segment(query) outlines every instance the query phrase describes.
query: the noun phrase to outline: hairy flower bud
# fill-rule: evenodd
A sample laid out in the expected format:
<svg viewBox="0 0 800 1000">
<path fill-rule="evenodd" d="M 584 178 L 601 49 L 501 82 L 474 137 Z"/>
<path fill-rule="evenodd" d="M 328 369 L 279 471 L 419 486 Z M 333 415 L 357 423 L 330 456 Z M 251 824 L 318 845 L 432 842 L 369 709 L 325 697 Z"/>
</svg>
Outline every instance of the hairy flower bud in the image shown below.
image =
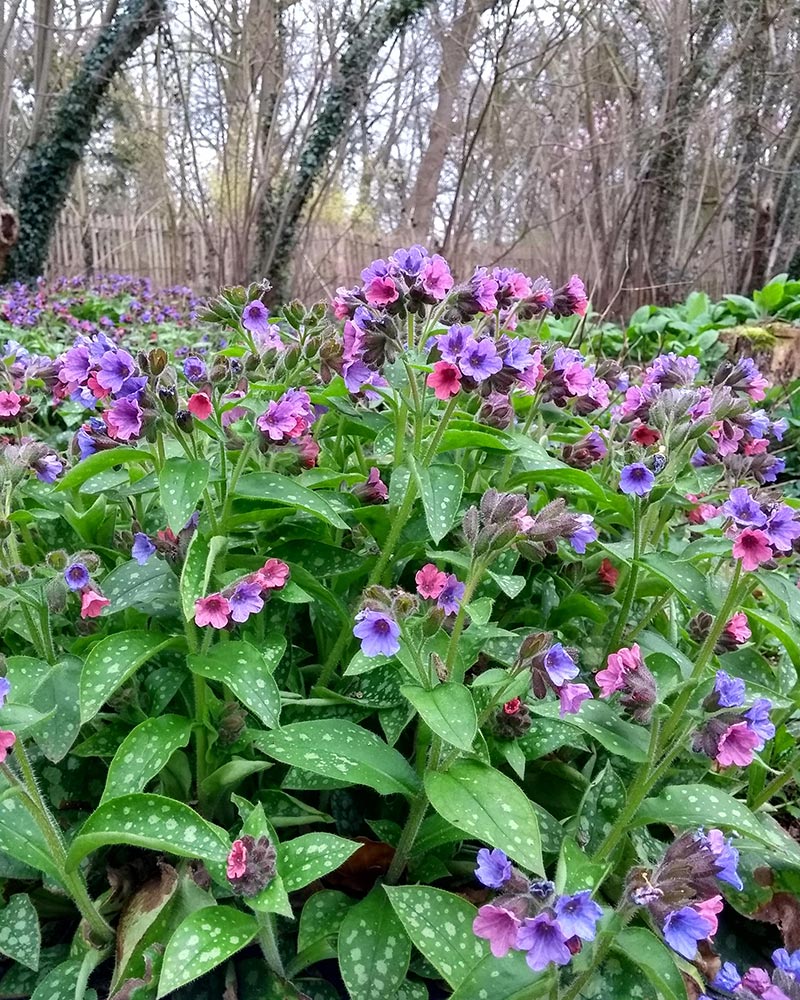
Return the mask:
<svg viewBox="0 0 800 1000">
<path fill-rule="evenodd" d="M 188 410 L 180 409 L 175 414 L 175 422 L 180 431 L 189 434 L 193 433 L 194 429 L 194 419 L 192 415 Z"/>
<path fill-rule="evenodd" d="M 164 408 L 169 415 L 174 415 L 178 408 L 178 396 L 176 386 L 174 385 L 162 385 L 158 387 L 158 396 Z"/>
<path fill-rule="evenodd" d="M 65 609 L 67 604 L 68 591 L 62 576 L 57 576 L 50 580 L 45 587 L 45 596 L 49 610 L 53 613 L 62 613 Z"/>
<path fill-rule="evenodd" d="M 162 348 L 158 347 L 152 349 L 147 356 L 147 360 L 150 372 L 156 376 L 160 375 L 166 366 L 168 361 L 168 357 L 167 352 Z"/>
<path fill-rule="evenodd" d="M 256 896 L 274 879 L 276 872 L 276 850 L 266 836 L 261 836 L 257 840 L 250 835 L 246 835 L 234 842 L 228 857 L 227 868 L 228 880 L 234 893 L 246 897 Z"/>
<path fill-rule="evenodd" d="M 52 551 L 47 554 L 46 559 L 48 567 L 57 571 L 63 571 L 66 567 L 69 561 L 68 553 L 62 549 Z"/>
</svg>

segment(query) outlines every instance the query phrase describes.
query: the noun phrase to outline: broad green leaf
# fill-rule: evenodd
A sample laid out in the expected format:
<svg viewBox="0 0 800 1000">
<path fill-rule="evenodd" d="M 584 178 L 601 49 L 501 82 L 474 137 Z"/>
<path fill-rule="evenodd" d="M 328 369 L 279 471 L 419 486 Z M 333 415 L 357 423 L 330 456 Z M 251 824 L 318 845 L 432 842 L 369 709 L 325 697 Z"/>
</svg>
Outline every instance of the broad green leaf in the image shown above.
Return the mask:
<svg viewBox="0 0 800 1000">
<path fill-rule="evenodd" d="M 414 685 L 406 685 L 401 688 L 402 693 L 414 707 L 431 730 L 452 745 L 465 751 L 469 751 L 477 733 L 477 715 L 471 692 L 462 685 L 448 682 L 438 685 L 429 691 Z"/>
<path fill-rule="evenodd" d="M 115 448 L 98 452 L 84 459 L 66 473 L 55 488 L 58 491 L 66 491 L 80 486 L 90 478 L 98 473 L 117 465 L 126 464 L 133 462 L 143 463 L 154 460 L 152 454 L 145 449 L 120 446 Z"/>
<path fill-rule="evenodd" d="M 159 475 L 159 489 L 161 504 L 165 512 L 168 525 L 176 534 L 182 529 L 197 508 L 198 502 L 207 485 L 209 476 L 209 463 L 204 460 L 192 460 L 181 457 L 167 459 Z"/>
<path fill-rule="evenodd" d="M 280 761 L 329 778 L 370 786 L 382 794 L 400 793 L 411 796 L 419 790 L 419 779 L 404 757 L 371 732 L 348 721 L 333 718 L 322 720 L 294 723 L 269 733 L 259 733 L 254 736 L 254 742 L 262 751 Z"/>
<path fill-rule="evenodd" d="M 208 652 L 189 656 L 188 661 L 191 670 L 200 676 L 223 683 L 228 686 L 237 698 L 269 728 L 278 727 L 281 708 L 280 693 L 272 674 L 285 649 L 286 642 L 284 636 L 272 636 L 267 644 L 270 654 L 271 670 L 261 651 L 246 641 L 234 641 L 213 646 Z"/>
<path fill-rule="evenodd" d="M 44 873 L 56 883 L 60 882 L 58 872 L 52 858 L 50 849 L 38 825 L 24 803 L 21 791 L 16 788 L 9 788 L 0 795 L 0 849 L 25 864 Z"/>
<path fill-rule="evenodd" d="M 437 454 L 462 449 L 479 452 L 483 450 L 509 452 L 513 450 L 513 446 L 505 439 L 500 438 L 490 433 L 487 428 L 475 429 L 464 429 L 454 426 L 455 422 L 453 421 L 443 435 L 437 447 Z"/>
<path fill-rule="evenodd" d="M 167 715 L 159 717 L 147 719 L 132 730 L 123 741 L 110 764 L 101 803 L 112 798 L 143 790 L 149 781 L 160 772 L 176 749 L 187 745 L 191 736 L 192 726 L 188 719 L 175 715 Z"/>
<path fill-rule="evenodd" d="M 256 935 L 258 926 L 254 918 L 240 910 L 227 906 L 215 906 L 195 911 L 182 922 L 170 939 L 166 947 L 157 995 L 160 998 L 203 975 L 248 945 Z"/>
<path fill-rule="evenodd" d="M 44 714 L 44 718 L 30 729 L 30 733 L 46 757 L 56 763 L 64 759 L 72 747 L 80 732 L 79 684 L 83 663 L 76 657 L 68 657 L 53 667 L 50 673 L 35 693 L 32 705 Z M 13 696 L 18 693 L 12 689 Z"/>
<path fill-rule="evenodd" d="M 368 896 L 349 909 L 341 924 L 338 940 L 339 967 L 351 1000 L 393 1000 L 407 973 L 411 951 L 411 943 L 400 920 L 381 886 L 376 886 Z"/>
<path fill-rule="evenodd" d="M 429 772 L 425 777 L 425 787 L 432 805 L 440 815 L 450 823 L 483 843 L 502 850 L 526 869 L 538 874 L 544 872 L 538 820 L 530 801 L 517 784 L 497 770 L 477 760 L 463 759 L 456 761 L 447 772 Z"/>
<path fill-rule="evenodd" d="M 279 845 L 276 833 L 266 816 L 262 804 L 258 803 L 255 807 L 251 808 L 242 826 L 242 835 L 249 835 L 258 840 L 261 836 L 266 837 L 276 848 L 276 872 L 269 884 L 255 896 L 247 897 L 245 901 L 254 910 L 265 913 L 276 913 L 289 917 L 294 916 L 283 877 L 283 847 Z M 233 794 L 232 799 L 244 816 L 244 810 L 250 807 L 250 803 Z"/>
<path fill-rule="evenodd" d="M 550 997 L 552 979 L 546 973 L 533 973 L 527 964 L 524 953 L 513 950 L 502 959 L 498 959 L 489 954 L 473 969 L 469 973 L 452 995 L 451 1000 L 474 1000 L 478 997 L 485 997 L 494 1000 L 536 1000 Z"/>
<path fill-rule="evenodd" d="M 111 602 L 107 613 L 117 613 L 132 607 L 149 615 L 157 615 L 174 614 L 178 600 L 178 583 L 175 575 L 168 563 L 161 559 L 151 558 L 145 566 L 141 566 L 133 559 L 116 567 L 103 581 L 103 593 Z"/>
<path fill-rule="evenodd" d="M 93 718 L 113 693 L 132 676 L 137 669 L 161 650 L 177 641 L 158 633 L 138 631 L 129 631 L 115 634 L 103 639 L 94 646 L 86 658 L 80 680 L 81 722 L 85 723 Z"/>
<path fill-rule="evenodd" d="M 31 996 L 30 1000 L 76 1000 L 76 993 L 83 965 L 83 960 L 79 958 L 71 958 L 58 965 L 41 980 Z"/>
<path fill-rule="evenodd" d="M 300 510 L 324 521 L 341 530 L 347 530 L 347 525 L 327 500 L 311 490 L 299 485 L 295 480 L 278 474 L 265 472 L 245 475 L 239 481 L 236 488 L 236 496 L 268 501 L 275 504 Z"/>
<path fill-rule="evenodd" d="M 21 893 L 11 897 L 6 907 L 0 913 L 0 952 L 14 961 L 20 962 L 34 971 L 38 970 L 41 944 L 41 935 L 37 913 L 27 894 Z"/>
<path fill-rule="evenodd" d="M 596 776 L 587 790 L 581 807 L 578 828 L 580 839 L 589 854 L 593 854 L 611 828 L 624 807 L 626 800 L 626 788 L 624 782 L 607 762 L 602 771 Z"/>
<path fill-rule="evenodd" d="M 459 465 L 435 465 L 427 469 L 419 469 L 417 473 L 419 489 L 424 508 L 427 525 L 432 539 L 436 545 L 445 537 L 454 526 L 459 510 L 464 484 L 464 471 Z"/>
<path fill-rule="evenodd" d="M 579 713 L 560 718 L 558 702 L 534 702 L 529 707 L 532 714 L 560 721 L 586 733 L 595 739 L 606 749 L 612 753 L 638 763 L 647 759 L 648 733 L 643 728 L 620 719 L 613 707 L 599 700 L 593 700 L 582 703 Z"/>
<path fill-rule="evenodd" d="M 207 595 L 211 575 L 217 555 L 226 547 L 227 541 L 224 536 L 216 535 L 209 539 L 198 531 L 193 535 L 189 545 L 181 574 L 179 587 L 181 603 L 185 619 L 190 622 L 194 619 L 196 599 Z"/>
<path fill-rule="evenodd" d="M 601 882 L 607 871 L 607 866 L 601 863 L 594 863 L 571 837 L 565 837 L 562 843 L 558 863 L 556 877 L 556 888 L 559 894 L 571 894 L 586 890 L 594 890 Z"/>
<path fill-rule="evenodd" d="M 641 927 L 628 927 L 620 931 L 614 941 L 614 949 L 637 964 L 655 989 L 660 1000 L 686 1000 L 687 994 L 683 977 L 675 962 L 669 949 L 648 929 Z"/>
<path fill-rule="evenodd" d="M 297 944 L 298 952 L 303 952 L 323 940 L 337 936 L 341 922 L 348 911 L 354 904 L 354 900 L 342 892 L 334 890 L 324 890 L 312 894 L 304 904 L 299 923 Z"/>
<path fill-rule="evenodd" d="M 37 690 L 42 684 L 53 669 L 52 665 L 43 660 L 28 656 L 9 656 L 6 660 L 6 676 L 11 684 L 13 700 L 21 704 L 30 704 Z"/>
<path fill-rule="evenodd" d="M 339 867 L 360 848 L 361 844 L 324 832 L 316 832 L 303 835 L 281 844 L 282 875 L 287 892 L 293 892 L 311 883 Z"/>
<path fill-rule="evenodd" d="M 158 795 L 143 793 L 133 793 L 106 801 L 96 809 L 80 829 L 69 850 L 68 865 L 73 869 L 88 853 L 110 844 L 129 844 L 184 857 L 197 858 L 211 862 L 225 862 L 231 846 L 225 831 L 207 822 L 186 804 Z"/>
<path fill-rule="evenodd" d="M 642 973 L 630 957 L 616 950 L 610 953 L 590 981 L 581 991 L 581 1000 L 617 1000 L 617 998 L 636 998 L 636 1000 L 666 1000 Z"/>
<path fill-rule="evenodd" d="M 711 607 L 706 586 L 706 577 L 690 563 L 676 558 L 667 552 L 646 554 L 641 560 L 650 570 L 680 596 L 691 607 L 705 609 Z"/>
</svg>

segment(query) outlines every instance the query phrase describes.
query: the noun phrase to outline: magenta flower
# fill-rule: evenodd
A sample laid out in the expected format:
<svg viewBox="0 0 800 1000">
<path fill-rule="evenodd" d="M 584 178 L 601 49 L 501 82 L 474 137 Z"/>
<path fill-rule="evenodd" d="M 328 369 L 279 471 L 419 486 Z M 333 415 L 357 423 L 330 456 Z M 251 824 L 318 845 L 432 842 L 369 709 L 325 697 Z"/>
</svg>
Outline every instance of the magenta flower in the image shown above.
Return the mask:
<svg viewBox="0 0 800 1000">
<path fill-rule="evenodd" d="M 434 364 L 433 370 L 428 376 L 426 380 L 428 387 L 433 388 L 436 398 L 446 401 L 452 396 L 457 395 L 460 390 L 462 377 L 461 372 L 455 364 L 442 360 Z"/>
<path fill-rule="evenodd" d="M 724 905 L 723 900 L 721 895 L 716 895 L 708 899 L 694 903 L 694 907 L 699 914 L 704 918 L 709 921 L 711 928 L 709 936 L 716 935 L 718 928 L 718 921 L 717 916 L 722 910 Z"/>
<path fill-rule="evenodd" d="M 141 432 L 143 417 L 143 412 L 137 400 L 131 397 L 125 397 L 115 401 L 109 410 L 105 411 L 103 416 L 111 436 L 119 440 L 126 441 L 138 436 Z"/>
<path fill-rule="evenodd" d="M 0 763 L 4 763 L 9 753 L 16 741 L 16 736 L 12 731 L 0 730 Z"/>
<path fill-rule="evenodd" d="M 370 609 L 364 609 L 356 615 L 356 624 L 353 629 L 353 634 L 361 640 L 361 651 L 367 658 L 381 655 L 389 657 L 394 655 L 399 651 L 400 645 L 399 640 L 400 630 L 398 624 L 386 612 Z"/>
<path fill-rule="evenodd" d="M 209 418 L 213 411 L 212 401 L 206 392 L 196 392 L 189 397 L 188 402 L 188 408 L 190 413 L 199 420 L 203 421 Z"/>
<path fill-rule="evenodd" d="M 461 599 L 465 591 L 465 584 L 461 583 L 454 574 L 448 574 L 446 578 L 446 582 L 437 599 L 437 604 L 448 616 L 457 614 L 459 609 Z"/>
<path fill-rule="evenodd" d="M 283 442 L 299 435 L 295 433 L 298 425 L 298 417 L 294 408 L 283 400 L 279 401 L 273 401 L 269 403 L 266 411 L 257 418 L 256 423 L 259 429 L 274 442 Z"/>
<path fill-rule="evenodd" d="M 426 599 L 437 599 L 445 588 L 448 579 L 447 574 L 439 570 L 433 563 L 428 563 L 415 574 L 416 588 L 420 596 Z"/>
<path fill-rule="evenodd" d="M 255 576 L 262 590 L 280 589 L 284 587 L 290 575 L 290 570 L 287 564 L 278 559 L 270 558 L 266 562 L 262 568 L 256 572 Z"/>
<path fill-rule="evenodd" d="M 742 566 L 745 571 L 755 571 L 761 564 L 773 559 L 773 553 L 767 535 L 760 529 L 745 528 L 737 537 L 734 542 L 732 552 L 734 558 L 742 560 Z"/>
<path fill-rule="evenodd" d="M 595 679 L 600 689 L 601 698 L 609 697 L 615 692 L 623 689 L 626 685 L 625 673 L 638 670 L 643 661 L 639 644 L 634 644 L 629 648 L 623 648 L 614 653 L 608 655 L 607 662 L 607 667 L 596 674 Z"/>
<path fill-rule="evenodd" d="M 491 953 L 497 958 L 502 958 L 516 945 L 518 933 L 520 929 L 520 921 L 512 911 L 503 907 L 491 904 L 486 904 L 479 909 L 473 923 L 473 931 L 476 936 L 489 941 Z"/>
<path fill-rule="evenodd" d="M 563 966 L 569 963 L 571 954 L 566 942 L 567 938 L 557 920 L 545 911 L 532 918 L 526 918 L 518 931 L 516 945 L 518 949 L 526 951 L 526 962 L 533 971 L 541 971 L 552 963 Z"/>
<path fill-rule="evenodd" d="M 228 878 L 233 879 L 242 878 L 246 872 L 247 856 L 247 848 L 241 839 L 237 839 L 233 843 L 227 859 L 226 872 Z"/>
<path fill-rule="evenodd" d="M 573 274 L 564 286 L 560 287 L 553 292 L 553 301 L 552 310 L 555 316 L 564 317 L 576 314 L 580 316 L 585 314 L 588 303 L 584 283 L 578 275 Z"/>
<path fill-rule="evenodd" d="M 376 467 L 371 467 L 366 482 L 355 484 L 351 492 L 363 502 L 369 504 L 377 504 L 386 503 L 389 498 L 389 491 L 387 486 L 383 481 L 381 477 L 380 470 Z"/>
<path fill-rule="evenodd" d="M 559 687 L 560 715 L 562 718 L 569 714 L 577 714 L 580 710 L 582 703 L 593 698 L 592 692 L 587 685 L 582 683 L 576 684 L 568 682 Z"/>
<path fill-rule="evenodd" d="M 630 495 L 644 496 L 651 491 L 655 483 L 655 475 L 642 463 L 632 463 L 622 469 L 620 477 L 620 490 L 624 493 Z"/>
<path fill-rule="evenodd" d="M 228 600 L 218 592 L 203 598 L 198 598 L 195 602 L 195 610 L 194 621 L 200 627 L 211 626 L 218 629 L 226 628 L 231 610 Z"/>
<path fill-rule="evenodd" d="M 259 336 L 263 336 L 269 334 L 269 312 L 266 306 L 260 300 L 256 299 L 248 303 L 244 308 L 242 314 L 242 323 L 245 329 L 251 333 Z"/>
<path fill-rule="evenodd" d="M 750 639 L 752 634 L 748 622 L 747 615 L 741 611 L 734 614 L 731 619 L 727 622 L 724 630 L 737 644 L 744 644 Z"/>
<path fill-rule="evenodd" d="M 443 257 L 435 253 L 423 263 L 420 272 L 420 279 L 423 290 L 436 301 L 441 301 L 452 288 L 454 281 L 449 266 Z"/>
<path fill-rule="evenodd" d="M 746 722 L 739 722 L 730 726 L 720 737 L 716 759 L 721 767 L 739 766 L 744 767 L 749 765 L 754 757 L 754 751 L 761 742 L 760 738 Z"/>
<path fill-rule="evenodd" d="M 264 606 L 264 602 L 260 595 L 262 588 L 257 579 L 252 580 L 245 580 L 237 584 L 228 597 L 231 619 L 239 624 L 247 621 L 251 614 L 257 614 Z"/>
<path fill-rule="evenodd" d="M 104 608 L 110 604 L 109 599 L 91 588 L 87 588 L 82 592 L 81 599 L 81 608 L 80 617 L 83 619 L 95 618 L 99 616 Z"/>
<path fill-rule="evenodd" d="M 383 276 L 376 276 L 369 281 L 364 288 L 364 294 L 369 305 L 378 306 L 386 306 L 396 301 L 399 297 L 399 291 L 395 282 L 389 275 Z"/>
<path fill-rule="evenodd" d="M 499 287 L 497 280 L 490 276 L 485 267 L 477 267 L 467 286 L 479 310 L 485 313 L 491 313 L 497 306 L 497 299 L 496 295 Z"/>
<path fill-rule="evenodd" d="M 21 410 L 22 397 L 14 391 L 1 390 L 0 393 L 0 417 L 7 417 L 16 416 Z"/>
<path fill-rule="evenodd" d="M 587 395 L 592 387 L 594 376 L 592 370 L 579 362 L 575 361 L 567 365 L 563 370 L 562 376 L 567 389 L 571 395 L 579 397 Z"/>
</svg>

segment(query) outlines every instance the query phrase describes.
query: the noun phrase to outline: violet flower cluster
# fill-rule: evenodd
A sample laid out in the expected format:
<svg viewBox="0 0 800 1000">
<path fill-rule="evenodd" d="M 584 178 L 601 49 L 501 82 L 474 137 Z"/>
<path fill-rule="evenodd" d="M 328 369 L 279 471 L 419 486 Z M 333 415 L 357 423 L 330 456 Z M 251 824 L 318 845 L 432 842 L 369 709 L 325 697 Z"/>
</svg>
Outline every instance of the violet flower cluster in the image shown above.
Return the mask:
<svg viewBox="0 0 800 1000">
<path fill-rule="evenodd" d="M 196 625 L 200 627 L 210 626 L 216 629 L 222 629 L 247 622 L 250 616 L 261 611 L 273 590 L 280 590 L 285 586 L 290 574 L 289 567 L 280 560 L 272 558 L 267 560 L 262 568 L 234 583 L 220 592 L 216 592 L 196 600 L 194 619 Z"/>
<path fill-rule="evenodd" d="M 734 963 L 724 962 L 720 970 L 709 983 L 699 1000 L 722 1000 L 733 997 L 739 1000 L 800 1000 L 800 949 L 790 952 L 784 948 L 774 950 L 771 957 L 774 965 L 772 973 L 761 967 L 751 967 L 742 975 Z"/>
</svg>

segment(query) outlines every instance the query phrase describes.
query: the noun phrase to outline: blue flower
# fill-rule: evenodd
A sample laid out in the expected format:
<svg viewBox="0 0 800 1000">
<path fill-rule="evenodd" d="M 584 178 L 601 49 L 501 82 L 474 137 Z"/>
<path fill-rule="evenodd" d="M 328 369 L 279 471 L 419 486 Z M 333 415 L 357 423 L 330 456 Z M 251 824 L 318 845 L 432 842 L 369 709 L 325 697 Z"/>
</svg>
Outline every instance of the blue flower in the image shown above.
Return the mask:
<svg viewBox="0 0 800 1000">
<path fill-rule="evenodd" d="M 730 962 L 725 962 L 710 984 L 713 987 L 731 992 L 735 991 L 741 982 L 741 977 L 736 966 Z"/>
<path fill-rule="evenodd" d="M 732 677 L 722 670 L 718 670 L 716 674 L 714 689 L 720 707 L 737 707 L 743 704 L 746 692 L 745 682 L 740 678 Z"/>
<path fill-rule="evenodd" d="M 64 572 L 64 578 L 69 588 L 74 591 L 80 591 L 90 583 L 90 575 L 86 566 L 80 562 L 75 562 L 68 566 Z"/>
<path fill-rule="evenodd" d="M 591 890 L 585 890 L 572 895 L 559 897 L 555 904 L 555 911 L 560 925 L 567 938 L 576 936 L 586 941 L 594 940 L 597 923 L 603 915 L 601 907 L 591 899 Z"/>
<path fill-rule="evenodd" d="M 399 651 L 400 645 L 399 640 L 400 630 L 398 625 L 387 613 L 375 610 L 366 609 L 356 614 L 356 623 L 352 633 L 361 640 L 361 650 L 366 657 L 385 656 L 393 656 Z"/>
<path fill-rule="evenodd" d="M 720 829 L 710 829 L 706 835 L 701 834 L 703 841 L 715 856 L 715 873 L 717 878 L 731 885 L 739 891 L 743 890 L 743 883 L 738 873 L 739 853 L 737 849 L 732 846 L 731 838 L 726 839 Z"/>
<path fill-rule="evenodd" d="M 490 888 L 500 889 L 508 882 L 512 874 L 512 865 L 505 853 L 499 849 L 490 850 L 483 848 L 478 851 L 477 858 L 478 864 L 475 871 L 476 878 L 484 885 Z"/>
<path fill-rule="evenodd" d="M 773 951 L 772 959 L 775 966 L 795 979 L 800 982 L 800 949 L 790 953 L 784 948 Z"/>
<path fill-rule="evenodd" d="M 552 645 L 547 652 L 544 659 L 544 667 L 554 686 L 559 687 L 567 681 L 572 679 L 578 675 L 579 669 L 574 660 L 560 642 Z"/>
<path fill-rule="evenodd" d="M 577 529 L 569 538 L 570 543 L 574 549 L 578 554 L 584 554 L 586 550 L 587 545 L 597 540 L 598 534 L 593 523 L 593 517 L 588 514 L 577 515 L 578 525 Z"/>
<path fill-rule="evenodd" d="M 712 931 L 712 924 L 708 919 L 702 916 L 693 907 L 685 906 L 680 909 L 669 913 L 664 922 L 663 932 L 667 944 L 680 955 L 688 960 L 694 959 L 697 953 L 697 943 L 709 936 Z"/>
<path fill-rule="evenodd" d="M 136 560 L 139 565 L 145 565 L 153 554 L 156 552 L 156 547 L 147 535 L 141 532 L 137 532 L 134 536 L 134 540 L 131 552 L 131 557 Z"/>
<path fill-rule="evenodd" d="M 11 690 L 11 684 L 6 677 L 0 677 L 0 709 L 4 706 L 6 697 L 8 696 Z"/>
<path fill-rule="evenodd" d="M 620 488 L 623 493 L 644 496 L 651 491 L 655 483 L 655 477 L 652 471 L 642 463 L 633 463 L 622 468 L 620 476 Z"/>
<path fill-rule="evenodd" d="M 771 700 L 759 697 L 745 714 L 748 726 L 761 740 L 761 744 L 755 747 L 756 750 L 761 750 L 767 741 L 773 738 L 775 734 L 775 725 L 770 721 L 769 713 L 772 708 Z"/>
</svg>

